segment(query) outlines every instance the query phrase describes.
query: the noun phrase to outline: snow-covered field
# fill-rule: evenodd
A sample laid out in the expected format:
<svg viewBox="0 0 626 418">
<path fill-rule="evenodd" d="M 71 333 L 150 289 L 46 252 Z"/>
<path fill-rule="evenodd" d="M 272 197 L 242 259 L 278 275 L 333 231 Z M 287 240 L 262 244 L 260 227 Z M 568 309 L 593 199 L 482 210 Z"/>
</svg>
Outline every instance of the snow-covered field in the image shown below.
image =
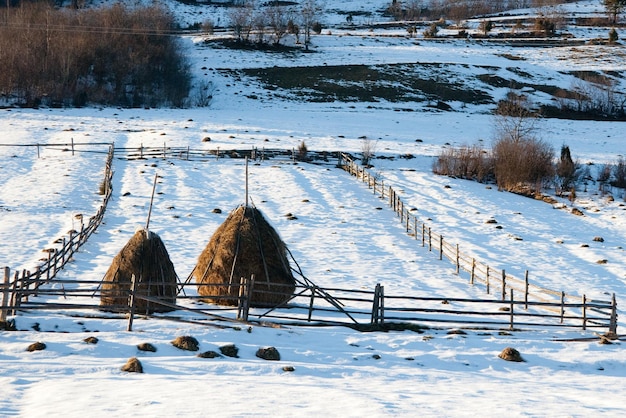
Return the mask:
<svg viewBox="0 0 626 418">
<path fill-rule="evenodd" d="M 620 342 L 603 346 L 592 332 L 535 329 L 503 333 L 492 330 L 467 330 L 465 335 L 448 334 L 449 329 L 361 333 L 344 327 L 272 327 L 225 324 L 226 328 L 154 319 L 136 319 L 131 333 L 126 331 L 127 320 L 74 317 L 68 312 L 30 312 L 15 316 L 18 332 L 0 332 L 0 416 L 46 417 L 61 416 L 320 416 L 623 416 L 626 410 L 626 354 Z M 567 87 L 573 80 L 560 70 L 626 70 L 622 45 L 605 53 L 602 47 L 518 48 L 454 41 L 443 43 L 416 42 L 404 36 L 385 37 L 334 30 L 313 38 L 314 54 L 281 55 L 207 48 L 200 37 L 184 38 L 198 81 L 211 81 L 215 87 L 211 107 L 184 109 L 0 109 L 0 144 L 115 143 L 115 147 L 187 146 L 209 150 L 240 148 L 296 148 L 303 140 L 310 150 L 360 152 L 364 135 L 373 141 L 377 156 L 396 156 L 394 160 L 375 158 L 373 172 L 390 183 L 432 228 L 481 261 L 519 276 L 529 269 L 531 281 L 548 288 L 605 299 L 617 294 L 619 333 L 625 325 L 626 265 L 626 197 L 623 190 L 614 190 L 612 202 L 591 182 L 575 201 L 553 205 L 486 188 L 483 184 L 432 175 L 431 164 L 442 148 L 493 140 L 493 121 L 488 107 L 455 105 L 451 113 L 418 108 L 405 113 L 392 103 L 303 103 L 276 99 L 253 80 L 237 81 L 218 69 L 371 63 L 433 62 L 467 66 L 490 65 L 501 75 L 512 67 Z M 485 297 L 484 290 L 454 274 L 454 267 L 415 244 L 391 210 L 364 185 L 332 166 L 267 160 L 249 166 L 251 199 L 282 237 L 307 277 L 320 286 L 372 289 L 379 282 L 391 291 L 424 296 Z M 211 235 L 231 210 L 244 201 L 244 160 L 223 158 L 204 162 L 175 160 L 114 161 L 114 191 L 102 225 L 59 275 L 59 279 L 100 281 L 115 255 L 146 220 L 155 172 L 161 177 L 149 226 L 162 237 L 180 278 L 184 281 Z M 85 150 L 106 150 L 106 145 L 77 146 L 77 153 L 46 148 L 0 146 L 0 263 L 13 269 L 32 268 L 57 238 L 81 224 L 76 215 L 93 216 L 102 200 L 98 190 L 106 155 Z M 565 143 L 579 162 L 596 167 L 626 154 L 624 123 L 544 119 L 537 132 L 558 151 Z M 239 357 L 201 358 L 171 346 L 170 341 L 183 334 L 197 337 L 202 352 L 232 343 L 239 347 Z M 379 10 L 385 1 L 341 2 L 346 10 Z M 282 356 L 277 363 L 255 357 L 257 348 L 275 346 Z M 144 364 L 144 375 L 119 371 L 128 358 L 136 356 Z M 526 361 L 512 364 L 497 357 L 504 347 L 515 347 Z M 581 14 L 601 10 L 600 1 L 585 1 L 567 5 Z M 197 6 L 177 10 L 189 23 L 199 19 Z M 48 349 L 30 353 L 25 348 L 36 340 L 46 343 Z M 146 341 L 158 347 L 155 353 L 139 352 L 135 346 Z M 586 213 L 581 217 L 569 213 L 573 205 Z M 194 315 L 176 311 L 175 316 L 197 320 Z M 95 345 L 82 342 L 91 335 L 100 339 Z M 492 96 L 501 98 L 507 89 L 493 89 Z M 494 217 L 502 230 L 484 223 Z M 506 54 L 526 57 L 512 62 Z M 413 159 L 396 158 L 402 154 L 413 154 Z"/>
</svg>

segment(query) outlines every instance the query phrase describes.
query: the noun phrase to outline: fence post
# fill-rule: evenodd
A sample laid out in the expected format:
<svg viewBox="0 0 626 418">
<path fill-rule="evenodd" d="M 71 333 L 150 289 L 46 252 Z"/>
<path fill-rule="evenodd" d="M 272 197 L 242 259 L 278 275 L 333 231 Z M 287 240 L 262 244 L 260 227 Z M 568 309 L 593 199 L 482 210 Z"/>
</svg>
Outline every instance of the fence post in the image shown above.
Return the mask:
<svg viewBox="0 0 626 418">
<path fill-rule="evenodd" d="M 456 274 L 458 275 L 460 271 L 460 258 L 459 249 L 459 245 L 457 242 L 456 247 Z"/>
<path fill-rule="evenodd" d="M 422 247 L 426 246 L 425 245 L 425 224 L 422 224 Z"/>
<path fill-rule="evenodd" d="M 510 291 L 510 330 L 513 330 L 514 326 L 514 291 L 512 288 Z"/>
<path fill-rule="evenodd" d="M 371 319 L 370 324 L 378 324 L 379 306 L 379 297 L 380 285 L 378 282 L 375 287 L 372 305 Z"/>
<path fill-rule="evenodd" d="M 476 263 L 475 258 L 472 258 L 471 272 L 470 277 L 470 284 L 474 284 L 475 271 Z"/>
<path fill-rule="evenodd" d="M 502 271 L 502 292 L 501 297 L 503 301 L 506 299 L 506 273 L 504 268 Z"/>
<path fill-rule="evenodd" d="M 4 277 L 2 297 L 2 302 L 0 316 L 0 322 L 6 322 L 7 308 L 8 310 L 10 279 L 10 269 L 7 265 L 4 268 Z"/>
<path fill-rule="evenodd" d="M 312 314 L 314 302 L 315 294 L 315 287 L 314 285 L 311 289 L 311 295 L 309 305 L 308 322 L 310 322 L 312 318 Z"/>
<path fill-rule="evenodd" d="M 11 294 L 12 299 L 11 303 L 10 303 L 12 307 L 12 315 L 16 315 L 17 311 L 17 309 L 19 306 L 19 301 L 20 297 L 17 286 L 18 286 L 19 276 L 19 271 L 16 271 L 14 276 L 14 280 L 12 284 L 12 296 Z"/>
<path fill-rule="evenodd" d="M 135 276 L 134 273 L 131 277 L 131 290 L 129 298 L 129 305 L 130 309 L 128 325 L 127 326 L 127 331 L 132 331 L 132 326 L 134 317 L 135 307 L 135 295 L 137 287 L 137 281 Z"/>
<path fill-rule="evenodd" d="M 565 293 L 563 290 L 561 293 L 561 305 L 560 320 L 561 325 L 564 321 L 564 309 L 565 297 Z"/>
<path fill-rule="evenodd" d="M 141 142 L 140 147 L 140 159 L 143 159 L 143 145 Z"/>
<path fill-rule="evenodd" d="M 617 306 L 615 294 L 614 292 L 612 296 L 611 309 L 611 316 L 609 329 L 609 333 L 616 334 L 617 334 Z"/>
<path fill-rule="evenodd" d="M 488 265 L 486 267 L 486 288 L 487 294 L 490 294 L 490 286 L 489 275 L 489 271 L 490 269 Z"/>
<path fill-rule="evenodd" d="M 75 155 L 74 144 L 74 140 L 72 136 L 71 141 L 71 151 L 73 157 Z"/>
<path fill-rule="evenodd" d="M 583 321 L 582 328 L 584 330 L 586 330 L 587 317 L 586 314 L 586 295 L 583 295 L 582 298 L 582 305 L 583 303 L 582 310 L 582 317 Z"/>
<path fill-rule="evenodd" d="M 443 237 L 444 236 L 440 235 L 439 244 L 439 260 L 442 260 L 443 258 Z"/>
<path fill-rule="evenodd" d="M 527 269 L 525 272 L 525 293 L 524 298 L 525 306 L 525 310 L 528 310 L 528 306 L 529 286 L 529 282 L 528 275 L 529 273 Z"/>
<path fill-rule="evenodd" d="M 417 217 L 412 218 L 414 219 L 414 235 L 416 241 L 418 238 L 417 221 Z"/>
<path fill-rule="evenodd" d="M 429 226 L 428 231 L 428 241 L 429 251 L 432 251 L 432 240 L 431 229 Z"/>
<path fill-rule="evenodd" d="M 164 140 L 163 149 L 163 159 L 165 160 L 167 158 L 166 155 L 166 143 Z"/>
<path fill-rule="evenodd" d="M 409 213 L 407 210 L 406 223 L 406 232 L 409 233 L 410 229 L 410 220 Z"/>
</svg>

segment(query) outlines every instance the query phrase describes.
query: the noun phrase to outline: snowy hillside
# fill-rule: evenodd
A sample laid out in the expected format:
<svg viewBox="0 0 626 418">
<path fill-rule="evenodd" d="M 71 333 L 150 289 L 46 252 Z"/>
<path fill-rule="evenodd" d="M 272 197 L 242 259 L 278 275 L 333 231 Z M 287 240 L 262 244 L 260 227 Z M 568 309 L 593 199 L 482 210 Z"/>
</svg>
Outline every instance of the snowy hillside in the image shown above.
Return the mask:
<svg viewBox="0 0 626 418">
<path fill-rule="evenodd" d="M 0 264 L 14 271 L 33 268 L 58 239 L 97 211 L 108 143 L 118 148 L 179 147 L 205 150 L 209 156 L 232 149 L 296 149 L 303 141 L 310 151 L 344 151 L 360 157 L 366 139 L 375 147 L 372 173 L 393 187 L 421 220 L 476 259 L 520 277 L 528 269 L 531 282 L 555 290 L 602 299 L 617 295 L 619 335 L 623 333 L 626 298 L 626 194 L 617 187 L 603 193 L 595 179 L 580 187 L 575 202 L 560 198 L 555 205 L 499 191 L 495 187 L 431 174 L 433 159 L 446 147 L 483 142 L 487 147 L 494 138 L 493 108 L 509 89 L 483 83 L 488 75 L 530 84 L 569 87 L 577 80 L 572 71 L 607 71 L 614 75 L 626 70 L 623 46 L 580 45 L 546 48 L 453 40 L 431 42 L 409 37 L 403 29 L 349 29 L 344 14 L 354 11 L 354 25 L 385 20 L 380 11 L 388 1 L 327 2 L 326 29 L 312 40 L 313 53 L 301 54 L 228 49 L 204 41 L 223 37 L 225 33 L 184 35 L 180 43 L 189 55 L 196 86 L 211 86 L 210 106 L 184 109 L 1 109 L 0 121 Z M 450 334 L 451 326 L 422 331 L 359 332 L 346 327 L 267 326 L 261 323 L 215 322 L 193 313 L 178 310 L 159 319 L 137 317 L 130 333 L 125 318 L 92 310 L 21 311 L 14 318 L 18 332 L 0 330 L 0 416 L 46 417 L 105 416 L 423 416 L 622 416 L 625 411 L 626 355 L 619 339 L 603 345 L 595 332 L 551 327 L 524 330 L 468 329 Z M 306 276 L 319 286 L 370 290 L 380 282 L 388 293 L 435 297 L 496 298 L 455 272 L 454 266 L 416 244 L 384 200 L 334 164 L 294 163 L 287 159 L 269 159 L 249 165 L 250 196 L 290 249 Z M 181 281 L 187 278 L 206 243 L 231 210 L 244 202 L 245 160 L 236 158 L 126 160 L 121 152 L 113 162 L 113 193 L 102 224 L 56 278 L 98 284 L 115 256 L 147 217 L 155 174 L 160 175 L 149 227 L 163 239 Z M 418 63 L 414 72 L 439 78 L 483 91 L 492 99 L 483 105 L 450 99 L 450 111 L 434 110 L 432 100 L 311 101 L 297 89 L 275 88 L 249 70 L 318 67 L 341 65 L 400 65 Z M 556 149 L 568 144 L 575 159 L 593 170 L 626 154 L 624 123 L 546 119 L 539 121 L 538 134 Z M 189 25 L 211 16 L 214 22 L 227 20 L 224 6 L 169 4 L 174 13 Z M 239 357 L 200 358 L 169 343 L 183 334 L 197 338 L 201 353 L 235 343 Z M 602 12 L 601 1 L 582 1 L 560 6 L 566 13 L 595 14 Z M 281 361 L 264 361 L 255 355 L 259 348 L 271 346 L 280 351 Z M 143 362 L 144 374 L 130 374 L 119 370 L 131 356 Z M 506 346 L 519 350 L 525 362 L 507 362 L 497 356 Z M 539 89 L 525 89 L 535 101 L 550 103 L 553 99 Z M 598 37 L 600 33 L 572 28 L 578 37 Z M 47 349 L 29 353 L 26 348 L 39 340 Z M 153 343 L 157 352 L 138 351 L 139 343 Z M 76 152 L 48 145 L 74 142 Z M 585 212 L 583 217 L 570 213 L 573 206 Z M 55 302 L 72 303 L 60 294 Z M 97 336 L 97 345 L 83 341 Z M 500 228 L 486 222 L 496 219 Z"/>
</svg>

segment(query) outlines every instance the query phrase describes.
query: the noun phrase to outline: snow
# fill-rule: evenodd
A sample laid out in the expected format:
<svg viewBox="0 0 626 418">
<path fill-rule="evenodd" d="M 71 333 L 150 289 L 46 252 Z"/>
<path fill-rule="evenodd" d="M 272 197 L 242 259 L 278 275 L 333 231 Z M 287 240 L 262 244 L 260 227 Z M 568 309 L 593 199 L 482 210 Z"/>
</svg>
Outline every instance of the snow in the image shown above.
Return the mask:
<svg viewBox="0 0 626 418">
<path fill-rule="evenodd" d="M 32 268 L 56 239 L 96 212 L 103 198 L 97 192 L 103 173 L 107 146 L 94 144 L 114 142 L 116 147 L 171 146 L 206 150 L 296 148 L 304 140 L 309 150 L 360 153 L 364 135 L 375 143 L 375 156 L 395 156 L 394 160 L 374 158 L 373 172 L 395 188 L 408 206 L 417 208 L 417 216 L 473 257 L 521 278 L 528 269 L 531 282 L 555 290 L 607 300 L 615 293 L 618 304 L 618 334 L 624 326 L 626 283 L 626 211 L 624 190 L 612 190 L 615 200 L 610 202 L 592 181 L 574 203 L 561 199 L 554 205 L 498 191 L 483 184 L 432 175 L 431 164 L 443 147 L 492 141 L 493 123 L 489 106 L 454 106 L 454 112 L 434 112 L 417 104 L 412 112 L 398 111 L 403 105 L 388 103 L 301 103 L 263 94 L 263 88 L 253 80 L 238 82 L 218 69 L 375 63 L 448 62 L 463 77 L 462 70 L 507 72 L 513 66 L 536 77 L 570 86 L 573 79 L 560 71 L 589 70 L 625 71 L 622 47 L 611 49 L 596 45 L 545 49 L 488 45 L 458 41 L 432 43 L 407 37 L 334 29 L 313 39 L 314 54 L 285 56 L 205 47 L 199 35 L 184 38 L 198 82 L 211 81 L 216 87 L 210 107 L 183 109 L 0 109 L 0 144 L 93 144 L 59 147 L 32 147 L 0 146 L 0 264 L 19 270 Z M 270 326 L 207 321 L 195 313 L 177 312 L 155 319 L 136 318 L 129 333 L 126 318 L 75 311 L 21 312 L 14 318 L 19 332 L 0 331 L 0 416 L 38 417 L 298 416 L 622 416 L 626 411 L 626 354 L 620 341 L 603 345 L 592 331 L 541 327 L 516 331 L 467 329 L 465 334 L 449 334 L 450 326 L 423 331 L 359 332 L 346 327 Z M 388 292 L 424 296 L 485 298 L 484 289 L 455 274 L 453 265 L 428 252 L 407 235 L 396 215 L 368 187 L 333 166 L 336 161 L 318 165 L 271 159 L 250 164 L 250 198 L 280 234 L 307 277 L 320 286 L 371 290 L 380 282 Z M 244 201 L 244 161 L 227 158 L 191 162 L 178 159 L 131 161 L 114 159 L 113 195 L 101 226 L 57 278 L 99 283 L 113 258 L 139 226 L 145 225 L 155 173 L 160 176 L 149 228 L 162 238 L 182 281 L 190 273 L 201 250 L 229 212 Z M 626 153 L 623 122 L 572 121 L 543 119 L 538 132 L 557 150 L 568 144 L 575 159 L 594 169 Z M 185 334 L 197 338 L 202 352 L 236 343 L 240 357 L 201 358 L 171 346 L 171 340 Z M 584 1 L 561 6 L 584 14 L 601 11 L 600 1 Z M 380 10 L 385 1 L 341 2 L 345 10 Z M 140 358 L 145 374 L 128 374 L 119 370 L 129 357 Z M 526 361 L 513 364 L 497 357 L 505 347 L 515 347 Z M 277 363 L 255 357 L 257 349 L 275 346 L 282 357 Z M 198 17 L 198 6 L 178 6 L 177 13 L 192 22 Z M 37 340 L 47 344 L 44 351 L 26 352 L 26 347 Z M 154 353 L 139 351 L 136 346 L 147 341 L 158 349 Z M 581 218 L 570 213 L 574 205 L 585 213 Z M 83 342 L 89 335 L 98 337 L 97 345 Z M 503 96 L 505 89 L 492 89 L 495 98 Z M 524 60 L 509 61 L 507 54 L 522 56 Z M 495 218 L 502 230 L 484 222 Z M 327 17 L 340 24 L 341 14 Z M 397 158 L 412 153 L 413 159 Z"/>
</svg>

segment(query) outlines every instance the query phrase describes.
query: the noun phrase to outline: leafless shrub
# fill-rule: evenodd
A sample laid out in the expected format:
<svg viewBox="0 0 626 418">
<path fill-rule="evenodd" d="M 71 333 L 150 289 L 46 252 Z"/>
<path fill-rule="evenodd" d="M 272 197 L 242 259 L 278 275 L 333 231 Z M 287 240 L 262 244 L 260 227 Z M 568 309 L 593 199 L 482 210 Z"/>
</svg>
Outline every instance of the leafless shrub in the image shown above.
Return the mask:
<svg viewBox="0 0 626 418">
<path fill-rule="evenodd" d="M 466 146 L 458 148 L 447 147 L 442 151 L 433 165 L 433 171 L 435 174 L 451 176 L 475 180 L 481 182 L 487 181 L 493 177 L 493 162 L 488 152 L 478 145 Z"/>
<path fill-rule="evenodd" d="M 613 166 L 613 173 L 614 181 L 610 184 L 615 187 L 626 188 L 626 160 L 623 156 L 619 156 L 617 163 Z"/>
<path fill-rule="evenodd" d="M 369 166 L 372 158 L 373 158 L 376 148 L 376 142 L 371 139 L 372 138 L 362 137 L 361 139 L 361 143 L 362 165 L 365 166 Z"/>
</svg>

